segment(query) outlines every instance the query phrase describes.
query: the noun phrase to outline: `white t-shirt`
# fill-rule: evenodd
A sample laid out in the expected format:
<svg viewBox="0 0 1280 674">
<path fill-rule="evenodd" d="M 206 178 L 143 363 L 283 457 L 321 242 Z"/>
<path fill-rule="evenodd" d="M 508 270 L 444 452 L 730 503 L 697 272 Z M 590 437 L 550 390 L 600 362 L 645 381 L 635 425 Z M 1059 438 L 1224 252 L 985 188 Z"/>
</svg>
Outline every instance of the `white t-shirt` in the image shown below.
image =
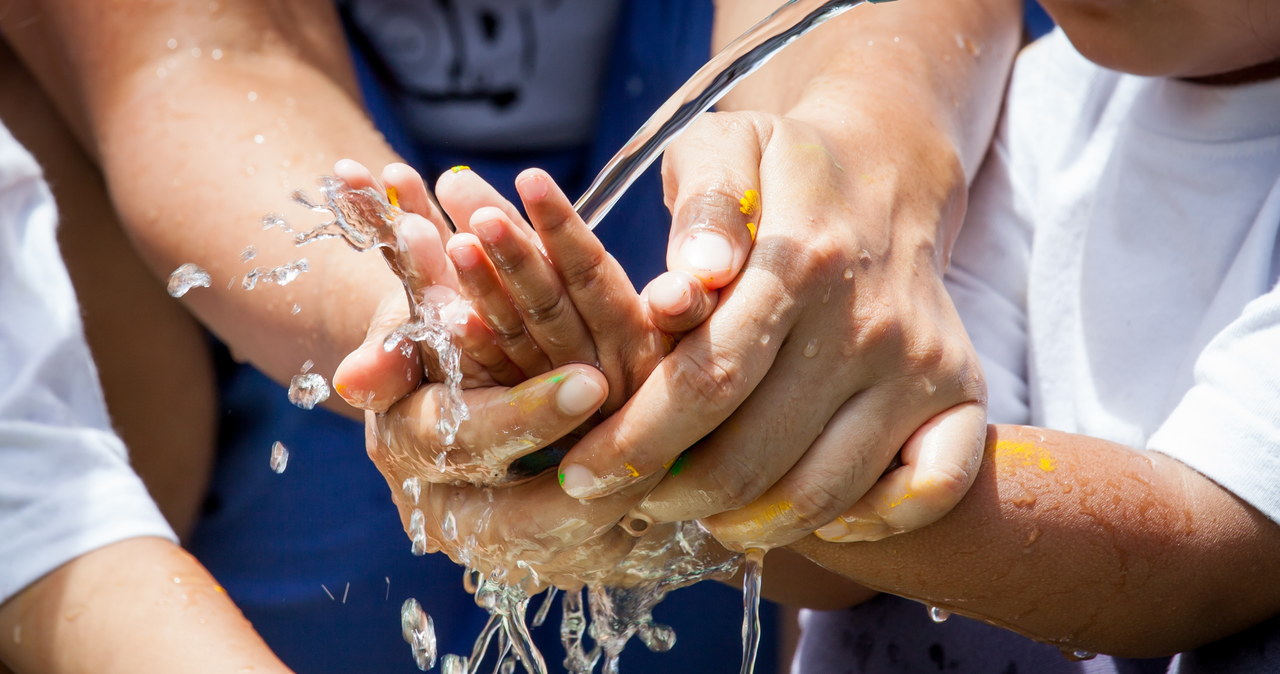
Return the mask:
<svg viewBox="0 0 1280 674">
<path fill-rule="evenodd" d="M 1280 238 L 1280 80 L 1227 88 L 1127 75 L 1099 68 L 1079 55 L 1060 32 L 1030 47 L 1019 59 L 999 135 L 974 188 L 969 214 L 955 251 L 949 285 L 991 377 L 992 419 L 1084 434 L 1173 455 L 1280 523 Z"/>
<path fill-rule="evenodd" d="M 56 210 L 51 196 L 33 159 L 0 125 L 0 603 L 72 558 L 108 544 L 140 535 L 176 539 L 128 463 L 125 447 L 111 429 L 97 376 L 84 338 L 76 298 L 55 241 Z"/>
<path fill-rule="evenodd" d="M 1117 74 L 1086 61 L 1058 31 L 1024 51 L 1017 63 L 995 143 L 973 188 L 967 219 L 956 245 L 947 282 L 988 375 L 991 421 L 1037 425 L 1098 437 L 1175 456 L 1280 523 L 1280 222 L 1280 80 L 1231 88 Z M 933 625 L 921 603 L 885 596 L 848 611 L 805 612 L 795 671 L 813 674 L 943 670 L 973 674 L 1010 671 L 1062 674 L 1147 672 L 1162 665 L 1104 657 L 1071 663 L 1052 647 L 961 616 Z M 1172 668 L 1180 672 L 1271 672 L 1280 653 L 1280 621 L 1276 620 L 1180 657 Z"/>
</svg>

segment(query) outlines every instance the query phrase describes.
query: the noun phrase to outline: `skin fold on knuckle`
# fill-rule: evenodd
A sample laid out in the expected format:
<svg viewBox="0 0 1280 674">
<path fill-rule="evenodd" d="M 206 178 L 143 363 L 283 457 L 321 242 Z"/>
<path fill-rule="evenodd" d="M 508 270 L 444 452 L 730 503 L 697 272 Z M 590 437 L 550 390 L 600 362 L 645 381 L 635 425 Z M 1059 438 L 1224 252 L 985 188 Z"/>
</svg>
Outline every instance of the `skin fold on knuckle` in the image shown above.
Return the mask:
<svg viewBox="0 0 1280 674">
<path fill-rule="evenodd" d="M 708 412 L 725 410 L 747 393 L 747 376 L 740 355 L 721 349 L 713 349 L 697 354 L 682 351 L 678 348 L 666 358 L 674 363 L 670 375 L 671 387 L 684 402 L 687 409 L 696 409 Z"/>
</svg>

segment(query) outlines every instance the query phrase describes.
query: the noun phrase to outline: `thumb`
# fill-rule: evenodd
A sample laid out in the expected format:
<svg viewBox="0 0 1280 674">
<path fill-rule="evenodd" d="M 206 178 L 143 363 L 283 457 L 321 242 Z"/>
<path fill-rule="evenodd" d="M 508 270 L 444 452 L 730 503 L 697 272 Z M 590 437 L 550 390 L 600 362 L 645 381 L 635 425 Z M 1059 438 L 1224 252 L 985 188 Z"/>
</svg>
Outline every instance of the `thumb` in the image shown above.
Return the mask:
<svg viewBox="0 0 1280 674">
<path fill-rule="evenodd" d="M 372 412 L 384 412 L 394 403 L 415 389 L 423 376 L 416 345 L 404 339 L 389 350 L 385 348 L 387 340 L 396 329 L 408 322 L 409 314 L 404 294 L 397 293 L 384 298 L 373 315 L 365 341 L 340 363 L 333 377 L 334 390 L 351 406 Z"/>
<path fill-rule="evenodd" d="M 686 272 L 701 280 L 708 289 L 721 289 L 735 278 L 750 254 L 763 206 L 759 185 L 760 145 L 755 140 L 744 142 L 743 129 L 751 126 L 738 123 L 727 128 L 717 115 L 704 116 L 665 156 L 663 168 L 665 196 L 673 214 L 667 257 L 669 270 Z"/>
</svg>

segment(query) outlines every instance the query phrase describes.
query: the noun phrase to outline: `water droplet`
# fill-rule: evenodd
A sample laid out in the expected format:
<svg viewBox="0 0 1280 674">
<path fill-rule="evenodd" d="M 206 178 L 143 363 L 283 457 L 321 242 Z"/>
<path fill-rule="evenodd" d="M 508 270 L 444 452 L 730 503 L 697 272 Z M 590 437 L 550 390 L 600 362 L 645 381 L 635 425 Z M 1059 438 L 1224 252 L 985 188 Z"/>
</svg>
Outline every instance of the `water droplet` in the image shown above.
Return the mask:
<svg viewBox="0 0 1280 674">
<path fill-rule="evenodd" d="M 265 138 L 263 134 L 255 134 L 253 137 L 253 142 L 256 144 L 264 144 Z"/>
<path fill-rule="evenodd" d="M 947 621 L 952 616 L 951 612 L 935 606 L 930 606 L 928 610 L 930 619 L 936 623 L 942 623 Z"/>
<path fill-rule="evenodd" d="M 854 272 L 852 268 L 846 268 L 843 273 L 843 278 L 846 280 L 851 280 L 854 276 Z"/>
<path fill-rule="evenodd" d="M 293 315 L 297 315 L 301 310 L 301 306 L 297 304 L 294 304 L 291 309 L 290 313 Z"/>
<path fill-rule="evenodd" d="M 169 38 L 166 42 L 167 48 L 171 50 L 176 50 L 178 46 L 178 42 L 176 38 Z"/>
<path fill-rule="evenodd" d="M 202 51 L 200 47 L 193 47 L 190 51 L 192 58 L 200 58 L 202 54 Z"/>
<path fill-rule="evenodd" d="M 20 623 L 14 625 L 12 632 L 12 640 L 15 645 L 21 644 L 22 639 L 21 638 L 22 625 Z"/>
<path fill-rule="evenodd" d="M 262 229 L 265 230 L 276 228 L 282 229 L 286 232 L 293 232 L 283 215 L 276 213 L 270 213 L 262 217 Z"/>
<path fill-rule="evenodd" d="M 817 338 L 813 338 L 808 341 L 804 347 L 803 354 L 806 358 L 813 358 L 819 353 L 820 347 Z"/>
<path fill-rule="evenodd" d="M 247 94 L 247 100 L 250 102 L 256 102 L 259 97 L 257 91 L 248 91 Z"/>
<path fill-rule="evenodd" d="M 309 410 L 329 399 L 330 391 L 328 383 L 322 375 L 315 373 L 298 374 L 292 378 L 288 394 L 289 401 L 301 409 Z"/>
<path fill-rule="evenodd" d="M 445 540 L 449 541 L 453 541 L 457 540 L 457 533 L 456 520 L 453 512 L 451 511 L 446 513 L 443 519 L 441 527 L 441 533 Z"/>
<path fill-rule="evenodd" d="M 309 359 L 303 362 L 301 367 L 300 372 L 304 374 L 309 372 L 314 366 L 314 361 Z"/>
<path fill-rule="evenodd" d="M 247 245 L 242 251 L 240 256 L 241 262 L 247 263 L 257 257 L 257 251 L 256 247 L 252 245 Z"/>
<path fill-rule="evenodd" d="M 419 503 L 421 492 L 421 482 L 417 476 L 406 478 L 402 484 L 402 491 L 407 498 L 415 505 Z"/>
<path fill-rule="evenodd" d="M 270 462 L 270 466 L 273 471 L 278 474 L 283 473 L 286 469 L 289 458 L 289 452 L 285 445 L 279 441 L 275 441 L 271 447 Z"/>
<path fill-rule="evenodd" d="M 465 656 L 450 654 L 446 654 L 441 660 L 441 674 L 467 674 L 469 670 L 469 659 Z"/>
<path fill-rule="evenodd" d="M 416 509 L 411 513 L 410 526 L 410 534 L 412 539 L 411 552 L 416 556 L 421 556 L 426 554 L 427 550 L 427 543 L 425 529 L 425 517 L 423 513 L 420 509 Z"/>
<path fill-rule="evenodd" d="M 218 48 L 213 48 L 210 53 L 210 58 L 215 61 L 220 61 L 223 56 L 223 51 Z"/>
<path fill-rule="evenodd" d="M 760 337 L 760 345 L 768 345 L 771 340 L 771 335 L 765 334 Z"/>
<path fill-rule="evenodd" d="M 432 617 L 424 611 L 416 599 L 408 598 L 402 605 L 401 617 L 402 637 L 411 647 L 415 663 L 420 670 L 426 671 L 436 666 L 437 654 L 437 639 Z"/>
<path fill-rule="evenodd" d="M 1079 661 L 1094 659 L 1097 655 L 1096 653 L 1080 649 L 1073 650 L 1063 650 L 1063 654 L 1069 659 Z"/>
<path fill-rule="evenodd" d="M 190 263 L 185 263 L 180 266 L 170 275 L 167 286 L 168 294 L 172 297 L 178 298 L 183 296 L 194 287 L 211 287 L 211 277 L 209 273 L 197 265 Z"/>
<path fill-rule="evenodd" d="M 637 631 L 639 637 L 649 650 L 655 652 L 667 652 L 676 644 L 676 634 L 673 628 L 667 625 L 649 622 L 641 624 Z"/>
</svg>

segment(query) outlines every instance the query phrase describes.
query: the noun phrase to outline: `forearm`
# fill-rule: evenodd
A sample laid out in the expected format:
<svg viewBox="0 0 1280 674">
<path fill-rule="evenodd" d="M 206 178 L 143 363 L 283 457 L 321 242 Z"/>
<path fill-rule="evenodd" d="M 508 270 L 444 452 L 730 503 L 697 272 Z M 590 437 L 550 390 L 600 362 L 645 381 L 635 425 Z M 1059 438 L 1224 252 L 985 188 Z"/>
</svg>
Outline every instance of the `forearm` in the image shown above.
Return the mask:
<svg viewBox="0 0 1280 674">
<path fill-rule="evenodd" d="M 882 125 L 895 118 L 931 120 L 954 143 L 967 177 L 971 180 L 985 153 L 996 120 L 1007 76 L 1021 36 L 1022 3 L 1015 0 L 901 0 L 870 6 L 860 6 L 827 23 L 779 54 L 775 59 L 725 97 L 718 107 L 723 110 L 757 110 L 781 114 L 798 113 L 844 119 L 867 109 L 877 110 L 887 105 L 900 111 L 896 117 L 876 117 L 870 121 Z M 713 47 L 720 48 L 779 5 L 777 0 L 717 0 Z"/>
<path fill-rule="evenodd" d="M 163 279 L 181 263 L 194 262 L 212 273 L 212 288 L 193 290 L 183 301 L 236 353 L 283 382 L 310 358 L 325 375 L 360 341 L 374 302 L 397 285 L 377 254 L 361 255 L 332 240 L 296 249 L 289 233 L 261 228 L 264 214 L 283 213 L 296 229 L 310 228 L 325 218 L 289 203 L 293 189 L 314 190 L 316 176 L 330 173 L 334 160 L 349 155 L 379 166 L 396 158 L 363 114 L 345 58 L 345 43 L 327 5 L 225 2 L 216 17 L 204 16 L 204 5 L 132 3 L 112 4 L 67 0 L 24 8 L 41 19 L 28 28 L 5 25 L 6 34 L 55 96 L 106 174 L 112 198 L 128 231 L 156 275 Z M 272 267 L 306 257 L 312 270 L 285 288 L 263 284 L 253 291 L 242 290 L 239 279 L 256 266 Z M 257 257 L 245 263 L 240 256 L 251 245 Z"/>
<path fill-rule="evenodd" d="M 871 543 L 830 544 L 809 536 L 792 548 L 835 571 L 867 585 L 986 620 L 1067 648 L 1136 656 L 1173 653 L 1228 635 L 1280 610 L 1280 573 L 1274 562 L 1280 554 L 1280 528 L 1207 479 L 1172 459 L 1087 437 L 1027 427 L 993 426 L 979 478 L 957 508 L 939 522 L 914 532 Z"/>
<path fill-rule="evenodd" d="M 0 658 L 17 672 L 183 672 L 193 674 L 211 674 L 217 672 L 287 672 L 286 668 L 269 650 L 222 589 L 197 562 L 177 546 L 159 539 L 137 538 L 110 545 L 70 561 L 0 606 Z"/>
</svg>

